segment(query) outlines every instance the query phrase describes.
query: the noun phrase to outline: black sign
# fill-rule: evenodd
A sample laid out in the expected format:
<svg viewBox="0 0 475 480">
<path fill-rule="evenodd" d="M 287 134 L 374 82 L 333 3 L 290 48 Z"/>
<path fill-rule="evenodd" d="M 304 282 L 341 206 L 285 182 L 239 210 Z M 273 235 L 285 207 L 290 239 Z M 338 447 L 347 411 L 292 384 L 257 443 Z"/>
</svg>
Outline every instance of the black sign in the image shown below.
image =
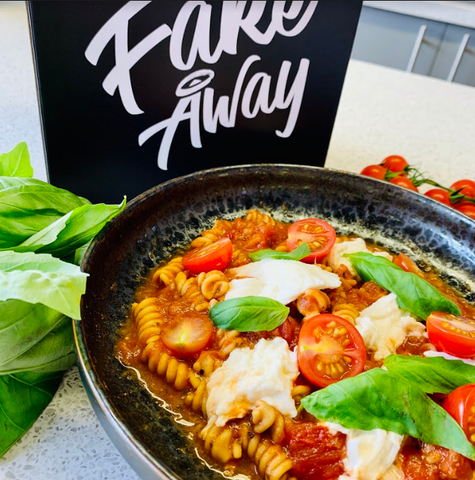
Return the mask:
<svg viewBox="0 0 475 480">
<path fill-rule="evenodd" d="M 49 179 L 54 185 L 66 188 L 93 201 L 118 202 L 124 193 L 130 198 L 163 181 L 198 170 L 221 166 L 260 163 L 285 163 L 323 166 L 326 155 L 361 7 L 359 1 L 278 1 L 274 2 L 252 1 L 134 1 L 130 2 L 96 1 L 37 2 L 28 3 Z"/>
</svg>

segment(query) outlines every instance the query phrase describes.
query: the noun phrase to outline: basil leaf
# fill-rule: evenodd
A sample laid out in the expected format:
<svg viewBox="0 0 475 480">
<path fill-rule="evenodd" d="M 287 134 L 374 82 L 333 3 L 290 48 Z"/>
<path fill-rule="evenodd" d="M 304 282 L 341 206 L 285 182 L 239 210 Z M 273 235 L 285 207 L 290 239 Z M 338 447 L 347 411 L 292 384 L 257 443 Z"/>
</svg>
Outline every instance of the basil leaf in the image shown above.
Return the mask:
<svg viewBox="0 0 475 480">
<path fill-rule="evenodd" d="M 0 375 L 0 457 L 20 438 L 25 434 L 52 399 L 62 379 L 63 372 L 43 373 L 26 372 L 12 375 Z"/>
<path fill-rule="evenodd" d="M 21 355 L 43 339 L 59 323 L 63 320 L 64 315 L 59 312 L 39 303 L 34 304 L 19 300 L 8 300 L 0 302 L 0 366 L 16 358 Z"/>
<path fill-rule="evenodd" d="M 407 310 L 420 317 L 425 320 L 433 311 L 441 311 L 461 315 L 460 311 L 456 304 L 441 294 L 438 290 L 425 280 L 412 273 L 406 272 L 386 258 L 362 252 L 351 254 L 345 254 L 350 260 L 360 277 L 365 281 L 372 281 L 387 290 L 395 294 L 400 308 Z"/>
<path fill-rule="evenodd" d="M 460 360 L 447 360 L 441 357 L 428 357 L 397 355 L 390 355 L 384 360 L 384 365 L 391 374 L 395 375 L 399 375 L 426 393 L 430 394 L 435 393 L 441 393 L 448 394 L 458 387 L 475 382 L 475 367 L 467 364 Z"/>
<path fill-rule="evenodd" d="M 306 410 L 319 419 L 339 424 L 346 428 L 365 430 L 380 429 L 414 437 L 430 444 L 436 444 L 455 451 L 475 461 L 475 448 L 468 440 L 463 430 L 445 410 L 430 399 L 425 393 L 410 382 L 379 368 L 375 368 L 356 376 L 343 380 L 313 393 L 302 399 L 301 403 Z"/>
<path fill-rule="evenodd" d="M 80 299 L 85 290 L 87 274 L 80 271 L 79 267 L 62 261 L 47 254 L 23 253 L 5 251 L 0 253 L 0 300 L 16 299 L 32 303 L 40 303 L 58 311 L 69 317 L 80 319 Z"/>
<path fill-rule="evenodd" d="M 253 261 L 259 261 L 268 258 L 277 259 L 292 260 L 299 261 L 306 257 L 310 254 L 310 249 L 307 243 L 302 243 L 299 247 L 290 252 L 282 252 L 270 249 L 266 249 L 255 252 L 249 254 L 249 258 Z"/>
<path fill-rule="evenodd" d="M 120 205 L 108 205 L 104 204 L 88 205 L 84 205 L 75 209 L 32 236 L 20 244 L 9 249 L 18 252 L 34 252 L 49 253 L 57 257 L 63 257 L 70 254 L 87 243 L 115 216 L 125 208 L 126 202 L 125 198 Z"/>
<path fill-rule="evenodd" d="M 8 248 L 17 245 L 71 211 L 89 202 L 65 190 L 54 187 L 46 183 L 37 184 L 38 180 L 33 184 L 22 185 L 0 190 L 0 249 Z"/>
<path fill-rule="evenodd" d="M 30 158 L 28 148 L 26 142 L 22 142 L 17 145 L 8 153 L 0 154 L 0 176 L 21 177 L 33 177 L 33 169 L 30 163 Z"/>
<path fill-rule="evenodd" d="M 281 325 L 286 319 L 289 313 L 290 309 L 284 305 L 277 301 L 266 297 L 254 296 L 237 298 L 217 303 L 210 310 L 210 317 L 216 327 L 224 330 L 253 331 L 251 332 L 264 331 L 270 331 Z"/>
<path fill-rule="evenodd" d="M 40 372 L 54 372 L 67 370 L 75 363 L 76 357 L 71 319 L 65 316 L 63 316 L 60 322 L 40 341 L 24 353 L 16 358 L 0 366 L 0 375 L 11 374 L 29 371 Z"/>
</svg>

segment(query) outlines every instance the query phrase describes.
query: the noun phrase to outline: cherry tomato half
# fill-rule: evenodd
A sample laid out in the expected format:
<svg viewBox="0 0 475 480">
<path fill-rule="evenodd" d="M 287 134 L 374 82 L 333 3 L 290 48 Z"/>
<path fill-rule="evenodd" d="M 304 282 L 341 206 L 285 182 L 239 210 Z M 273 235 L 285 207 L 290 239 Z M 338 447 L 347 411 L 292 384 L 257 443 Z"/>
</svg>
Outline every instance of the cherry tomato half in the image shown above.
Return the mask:
<svg viewBox="0 0 475 480">
<path fill-rule="evenodd" d="M 433 199 L 445 204 L 452 207 L 452 203 L 450 201 L 450 193 L 447 191 L 440 188 L 429 189 L 425 194 L 425 196 L 427 196 Z"/>
<path fill-rule="evenodd" d="M 381 164 L 384 167 L 388 169 L 392 172 L 399 172 L 404 171 L 405 167 L 409 165 L 408 164 L 404 157 L 397 155 L 391 155 L 387 157 L 386 157 Z"/>
<path fill-rule="evenodd" d="M 418 192 L 417 188 L 412 182 L 409 178 L 403 176 L 399 176 L 390 180 L 390 183 L 401 186 L 402 187 Z"/>
<path fill-rule="evenodd" d="M 192 250 L 185 255 L 182 260 L 183 265 L 189 270 L 194 273 L 208 272 L 212 270 L 224 270 L 230 263 L 232 256 L 233 248 L 231 240 L 226 237 L 224 237 L 209 245 Z"/>
<path fill-rule="evenodd" d="M 421 269 L 417 265 L 410 257 L 403 253 L 399 253 L 396 257 L 395 256 L 392 262 L 407 272 L 413 273 L 419 276 L 423 277 L 423 273 Z"/>
<path fill-rule="evenodd" d="M 475 401 L 475 384 L 469 384 L 460 387 L 451 392 L 443 403 L 443 407 L 457 422 L 463 429 L 471 443 L 475 445 L 475 416 L 472 411 Z"/>
<path fill-rule="evenodd" d="M 475 220 L 475 204 L 463 203 L 465 204 L 460 205 L 456 205 L 455 208 L 462 213 Z"/>
<path fill-rule="evenodd" d="M 460 191 L 461 194 L 471 197 L 475 197 L 475 182 L 471 180 L 466 179 L 462 179 L 462 180 L 457 181 L 453 184 L 452 184 L 450 188 L 456 191 Z"/>
<path fill-rule="evenodd" d="M 309 381 L 318 386 L 323 387 L 349 377 L 354 376 L 362 372 L 365 364 L 366 352 L 364 341 L 357 329 L 347 320 L 332 314 L 320 314 L 307 319 L 300 330 L 298 348 L 298 362 L 300 370 Z"/>
<path fill-rule="evenodd" d="M 370 165 L 366 167 L 361 171 L 361 175 L 368 176 L 377 179 L 384 180 L 387 172 L 387 169 L 380 165 Z"/>
<path fill-rule="evenodd" d="M 209 343 L 212 337 L 214 331 L 214 327 L 212 322 L 206 315 L 190 312 L 165 324 L 161 338 L 166 347 L 179 356 L 187 356 L 192 355 L 204 349 Z"/>
<path fill-rule="evenodd" d="M 325 221 L 317 218 L 307 218 L 296 222 L 291 225 L 288 230 L 287 248 L 291 251 L 297 248 L 303 243 L 307 243 L 311 251 L 310 255 L 301 260 L 304 262 L 309 263 L 318 262 L 326 256 L 334 245 L 336 238 L 336 233 L 333 227 Z"/>
<path fill-rule="evenodd" d="M 432 312 L 426 320 L 427 331 L 430 341 L 439 349 L 451 355 L 463 358 L 475 357 L 475 320 L 443 312 Z"/>
</svg>

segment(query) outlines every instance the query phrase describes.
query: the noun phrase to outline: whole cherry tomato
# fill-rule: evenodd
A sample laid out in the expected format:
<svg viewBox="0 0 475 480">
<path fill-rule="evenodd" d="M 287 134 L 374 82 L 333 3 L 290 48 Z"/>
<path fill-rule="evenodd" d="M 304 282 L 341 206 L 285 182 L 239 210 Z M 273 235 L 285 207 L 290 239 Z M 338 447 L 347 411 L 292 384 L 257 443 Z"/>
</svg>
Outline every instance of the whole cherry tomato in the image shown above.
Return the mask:
<svg viewBox="0 0 475 480">
<path fill-rule="evenodd" d="M 469 384 L 460 387 L 451 392 L 443 403 L 443 407 L 457 422 L 463 429 L 471 443 L 475 445 L 475 417 L 472 411 L 475 401 L 475 384 Z"/>
<path fill-rule="evenodd" d="M 475 220 L 475 204 L 471 203 L 464 203 L 461 205 L 457 204 L 456 203 L 455 208 L 462 213 Z"/>
<path fill-rule="evenodd" d="M 194 249 L 189 252 L 183 257 L 182 262 L 185 267 L 192 272 L 197 274 L 203 272 L 208 272 L 212 270 L 224 270 L 230 263 L 232 256 L 233 248 L 231 240 L 226 237 L 224 237 L 209 245 L 199 248 Z"/>
<path fill-rule="evenodd" d="M 435 189 L 428 190 L 425 194 L 425 196 L 427 196 L 433 199 L 452 207 L 452 203 L 450 201 L 450 193 L 447 191 L 440 188 L 433 188 Z"/>
<path fill-rule="evenodd" d="M 299 367 L 304 376 L 315 385 L 323 387 L 349 377 L 355 376 L 363 371 L 366 358 L 366 350 L 363 338 L 355 326 L 348 321 L 338 316 L 331 314 L 318 314 L 305 321 L 300 331 L 297 354 Z"/>
<path fill-rule="evenodd" d="M 409 178 L 403 176 L 399 176 L 390 180 L 390 183 L 400 186 L 413 191 L 418 192 L 417 188 L 412 182 Z"/>
<path fill-rule="evenodd" d="M 430 340 L 438 349 L 451 355 L 463 358 L 470 358 L 475 356 L 475 320 L 444 312 L 432 312 L 429 316 L 426 321 L 427 332 Z"/>
<path fill-rule="evenodd" d="M 386 157 L 381 164 L 384 167 L 388 169 L 392 172 L 402 172 L 408 165 L 408 164 L 404 157 L 397 155 L 391 155 L 387 157 Z"/>
<path fill-rule="evenodd" d="M 385 176 L 387 172 L 387 169 L 380 165 L 370 165 L 366 167 L 361 171 L 361 175 L 368 176 L 376 179 L 383 180 L 385 179 Z"/>
<path fill-rule="evenodd" d="M 450 188 L 456 191 L 460 191 L 461 194 L 471 197 L 475 197 L 475 182 L 471 180 L 465 179 L 461 179 L 463 180 L 459 180 L 452 184 Z"/>
<path fill-rule="evenodd" d="M 303 243 L 307 243 L 310 249 L 310 254 L 301 261 L 311 263 L 319 261 L 327 255 L 335 243 L 336 237 L 336 233 L 333 227 L 325 221 L 317 218 L 307 218 L 295 222 L 289 227 L 288 231 L 287 248 L 291 251 L 295 249 Z"/>
</svg>

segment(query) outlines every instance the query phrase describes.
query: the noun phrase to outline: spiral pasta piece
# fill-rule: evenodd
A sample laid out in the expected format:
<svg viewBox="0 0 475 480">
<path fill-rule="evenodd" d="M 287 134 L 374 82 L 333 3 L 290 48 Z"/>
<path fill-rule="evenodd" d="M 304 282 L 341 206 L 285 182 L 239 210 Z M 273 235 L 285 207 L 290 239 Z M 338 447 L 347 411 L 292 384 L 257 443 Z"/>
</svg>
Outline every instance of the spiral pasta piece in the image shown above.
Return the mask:
<svg viewBox="0 0 475 480">
<path fill-rule="evenodd" d="M 297 308 L 304 317 L 309 315 L 318 314 L 326 311 L 330 307 L 331 303 L 329 296 L 324 292 L 320 290 L 314 288 L 310 288 L 298 297 L 296 303 Z"/>
<path fill-rule="evenodd" d="M 156 285 L 161 286 L 167 286 L 174 282 L 175 278 L 177 274 L 184 271 L 185 269 L 182 262 L 182 257 L 176 257 L 162 267 L 159 268 L 153 273 L 152 280 Z"/>
<path fill-rule="evenodd" d="M 219 356 L 224 359 L 228 357 L 231 352 L 236 348 L 242 347 L 245 343 L 245 339 L 241 337 L 241 333 L 236 330 L 231 330 L 227 331 L 218 329 L 217 333 L 217 337 L 219 348 Z"/>
<path fill-rule="evenodd" d="M 284 423 L 284 417 L 277 409 L 261 399 L 256 404 L 256 406 L 252 413 L 252 420 L 254 424 L 254 431 L 257 433 L 262 433 L 270 428 L 270 435 L 273 442 L 277 444 L 282 444 L 285 438 Z"/>
<path fill-rule="evenodd" d="M 239 439 L 234 437 L 232 428 L 228 426 L 219 427 L 215 425 L 207 426 L 200 432 L 200 437 L 204 442 L 204 449 L 209 452 L 214 459 L 222 463 L 225 463 L 232 459 L 237 459 L 242 457 L 242 450 Z"/>
<path fill-rule="evenodd" d="M 334 305 L 332 309 L 332 313 L 348 321 L 354 325 L 356 318 L 358 318 L 360 314 L 359 310 L 352 304 L 347 303 L 338 304 Z"/>
<path fill-rule="evenodd" d="M 198 285 L 200 288 L 201 294 L 208 300 L 216 299 L 217 300 L 221 299 L 229 290 L 230 286 L 230 282 L 226 276 L 222 271 L 214 270 L 209 272 L 205 273 L 204 272 L 198 275 L 197 280 Z"/>
<path fill-rule="evenodd" d="M 244 218 L 244 221 L 249 222 L 263 222 L 267 224 L 272 226 L 276 224 L 276 220 L 275 220 L 271 217 L 268 215 L 258 211 L 259 210 L 249 210 L 246 214 Z"/>
<path fill-rule="evenodd" d="M 211 244 L 223 237 L 232 229 L 232 222 L 225 220 L 217 220 L 214 226 L 209 230 L 203 231 L 200 237 L 198 237 L 191 242 L 191 248 L 200 248 Z"/>
<path fill-rule="evenodd" d="M 154 297 L 149 297 L 138 303 L 133 303 L 131 312 L 132 317 L 136 325 L 138 338 L 137 340 L 139 345 L 143 346 L 150 342 L 157 340 L 161 332 L 161 325 L 163 318 L 156 308 L 156 303 L 157 299 Z"/>
</svg>

